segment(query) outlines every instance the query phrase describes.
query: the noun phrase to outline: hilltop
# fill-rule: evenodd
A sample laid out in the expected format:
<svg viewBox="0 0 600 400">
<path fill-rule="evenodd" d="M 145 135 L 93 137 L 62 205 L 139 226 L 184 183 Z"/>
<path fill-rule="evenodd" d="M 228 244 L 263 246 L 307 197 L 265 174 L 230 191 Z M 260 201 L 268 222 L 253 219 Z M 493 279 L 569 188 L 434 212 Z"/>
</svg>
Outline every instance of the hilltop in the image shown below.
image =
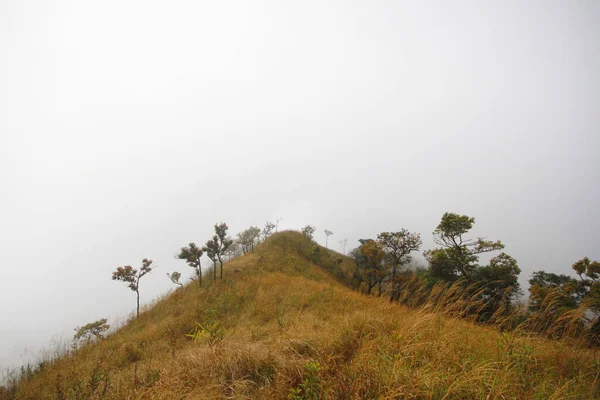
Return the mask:
<svg viewBox="0 0 600 400">
<path fill-rule="evenodd" d="M 20 382 L 13 397 L 19 399 L 125 399 L 270 398 L 274 399 L 361 398 L 521 398 L 532 399 L 597 397 L 599 359 L 593 350 L 563 342 L 502 332 L 494 327 L 478 325 L 431 307 L 411 309 L 382 297 L 367 296 L 352 289 L 351 276 L 356 267 L 354 260 L 320 246 L 296 232 L 283 232 L 272 236 L 253 251 L 226 263 L 223 280 L 206 280 L 203 288 L 190 284 L 175 290 L 142 314 L 106 338 L 84 346 L 38 371 L 29 378 Z"/>
</svg>

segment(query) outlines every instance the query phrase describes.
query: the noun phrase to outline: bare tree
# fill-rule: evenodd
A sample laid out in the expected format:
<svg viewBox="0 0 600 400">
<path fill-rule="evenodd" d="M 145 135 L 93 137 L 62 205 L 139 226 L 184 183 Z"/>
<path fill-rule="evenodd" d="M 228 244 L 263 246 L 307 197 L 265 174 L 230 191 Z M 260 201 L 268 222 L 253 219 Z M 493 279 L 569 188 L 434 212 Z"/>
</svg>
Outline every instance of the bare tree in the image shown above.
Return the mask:
<svg viewBox="0 0 600 400">
<path fill-rule="evenodd" d="M 345 250 L 346 246 L 348 240 L 346 239 L 344 239 L 340 241 L 339 242 L 343 249 L 341 253 L 345 255 L 346 254 Z"/>
<path fill-rule="evenodd" d="M 278 226 L 279 222 L 284 218 L 282 217 L 276 219 L 275 230 L 276 234 L 278 231 Z"/>
<path fill-rule="evenodd" d="M 326 248 L 328 248 L 328 237 L 334 234 L 333 233 L 333 232 L 329 230 L 325 229 L 324 232 L 326 236 Z"/>
<path fill-rule="evenodd" d="M 270 222 L 267 222 L 262 230 L 263 240 L 264 241 L 271 235 L 276 225 Z"/>
<path fill-rule="evenodd" d="M 113 272 L 112 276 L 112 280 L 122 281 L 127 283 L 129 288 L 136 293 L 137 297 L 137 318 L 139 318 L 139 282 L 142 277 L 148 273 L 152 271 L 151 264 L 152 266 L 152 261 L 145 258 L 142 261 L 142 266 L 140 270 L 133 269 L 129 264 L 123 267 L 119 267 Z"/>
<path fill-rule="evenodd" d="M 241 255 L 242 252 L 240 244 L 238 240 L 233 240 L 231 245 L 228 248 L 225 253 L 227 255 L 228 259 L 229 260 L 230 260 L 240 255 Z"/>
</svg>

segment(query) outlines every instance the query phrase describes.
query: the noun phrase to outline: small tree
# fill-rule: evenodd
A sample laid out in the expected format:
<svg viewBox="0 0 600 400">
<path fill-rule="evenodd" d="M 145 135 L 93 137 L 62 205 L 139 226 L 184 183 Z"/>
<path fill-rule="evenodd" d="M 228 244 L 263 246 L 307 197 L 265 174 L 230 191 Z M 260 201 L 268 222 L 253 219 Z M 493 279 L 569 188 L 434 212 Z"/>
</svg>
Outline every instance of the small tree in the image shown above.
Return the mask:
<svg viewBox="0 0 600 400">
<path fill-rule="evenodd" d="M 396 276 L 397 270 L 411 261 L 410 253 L 413 251 L 418 251 L 422 243 L 419 233 L 411 233 L 405 229 L 400 230 L 402 231 L 394 232 L 383 232 L 378 235 L 377 240 L 385 254 L 385 258 L 391 267 L 392 295 L 392 299 L 397 295 Z"/>
<path fill-rule="evenodd" d="M 278 226 L 279 222 L 284 218 L 281 217 L 276 219 L 275 227 L 275 231 L 277 234 L 278 230 Z"/>
<path fill-rule="evenodd" d="M 260 236 L 261 231 L 259 227 L 252 226 L 238 234 L 238 240 L 241 246 L 244 254 L 252 250 L 254 250 L 254 246 L 258 243 Z"/>
<path fill-rule="evenodd" d="M 94 337 L 98 339 L 104 339 L 104 333 L 111 327 L 107 323 L 107 319 L 105 318 L 87 324 L 81 327 L 77 327 L 74 329 L 76 332 L 74 336 L 74 340 L 78 341 L 83 338 L 85 340 L 90 340 Z"/>
<path fill-rule="evenodd" d="M 131 266 L 127 265 L 123 267 L 119 267 L 113 272 L 112 276 L 112 280 L 122 281 L 128 284 L 129 288 L 136 293 L 137 301 L 137 312 L 136 314 L 139 319 L 139 282 L 142 277 L 148 273 L 152 271 L 151 264 L 152 266 L 152 261 L 145 258 L 142 261 L 142 266 L 140 270 L 133 269 Z"/>
<path fill-rule="evenodd" d="M 518 277 L 521 271 L 516 260 L 512 257 L 504 253 L 500 253 L 499 255 L 490 259 L 489 265 L 479 267 L 476 271 L 475 280 L 482 284 L 481 296 L 486 303 L 486 307 L 482 311 L 486 319 L 490 317 L 494 312 L 502 307 L 505 313 L 510 311 L 511 302 L 517 298 L 520 293 L 520 287 L 518 281 Z"/>
<path fill-rule="evenodd" d="M 232 240 L 232 243 L 228 248 L 225 253 L 228 258 L 228 260 L 230 260 L 240 255 L 242 251 L 239 242 L 236 240 Z"/>
<path fill-rule="evenodd" d="M 177 256 L 178 258 L 186 261 L 188 265 L 194 269 L 198 278 L 199 287 L 202 287 L 202 277 L 201 262 L 201 258 L 204 253 L 203 249 L 197 247 L 195 243 L 191 242 L 188 247 L 182 247 L 179 254 Z"/>
<path fill-rule="evenodd" d="M 328 248 L 328 237 L 334 234 L 333 233 L 333 232 L 329 230 L 325 229 L 324 232 L 326 236 L 326 248 Z"/>
<path fill-rule="evenodd" d="M 214 225 L 216 235 L 212 238 L 216 241 L 217 245 L 216 250 L 216 255 L 220 265 L 220 278 L 223 279 L 223 259 L 227 250 L 233 244 L 233 240 L 227 237 L 228 227 L 226 223 L 222 223 Z"/>
<path fill-rule="evenodd" d="M 276 225 L 268 221 L 262 231 L 263 238 L 263 242 L 264 241 L 271 235 L 276 226 Z"/>
<path fill-rule="evenodd" d="M 305 237 L 311 240 L 313 239 L 313 235 L 316 230 L 315 226 L 307 225 L 303 228 L 302 227 L 302 232 Z"/>
<path fill-rule="evenodd" d="M 357 268 L 353 275 L 353 279 L 358 281 L 358 289 L 363 281 L 367 283 L 367 294 L 371 294 L 372 288 L 379 283 L 379 291 L 381 295 L 381 284 L 385 276 L 385 269 L 383 263 L 384 257 L 384 253 L 379 243 L 371 239 L 360 239 L 361 246 L 353 250 L 352 254 L 356 262 Z"/>
<path fill-rule="evenodd" d="M 213 263 L 213 280 L 217 281 L 216 280 L 216 268 L 218 248 L 217 238 L 215 234 L 214 238 L 207 241 L 203 249 L 208 257 Z"/>
<path fill-rule="evenodd" d="M 348 240 L 346 239 L 344 239 L 340 241 L 339 242 L 342 247 L 342 254 L 344 254 L 345 256 L 346 252 L 345 251 L 347 242 Z"/>
<path fill-rule="evenodd" d="M 176 271 L 175 271 L 171 273 L 172 274 L 166 273 L 166 274 L 173 283 L 179 286 L 183 286 L 183 285 L 180 281 L 181 275 L 182 274 Z"/>
</svg>

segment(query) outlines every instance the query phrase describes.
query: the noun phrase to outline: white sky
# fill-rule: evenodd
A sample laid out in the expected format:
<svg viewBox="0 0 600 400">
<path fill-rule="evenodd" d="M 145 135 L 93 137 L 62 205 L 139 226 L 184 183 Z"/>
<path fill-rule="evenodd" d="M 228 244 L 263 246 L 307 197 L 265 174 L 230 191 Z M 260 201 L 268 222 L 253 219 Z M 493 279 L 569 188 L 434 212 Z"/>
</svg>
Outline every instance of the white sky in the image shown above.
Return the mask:
<svg viewBox="0 0 600 400">
<path fill-rule="evenodd" d="M 503 241 L 522 267 L 522 285 L 534 269 L 568 273 L 572 263 L 584 256 L 600 259 L 599 239 L 600 163 L 600 1 L 454 1 L 265 1 L 237 2 L 175 1 L 50 1 L 4 0 L 0 2 L 0 366 L 20 363 L 25 346 L 33 353 L 57 334 L 71 335 L 74 327 L 100 318 L 125 316 L 135 305 L 135 294 L 109 278 L 113 269 L 129 263 L 137 268 L 146 256 L 161 266 L 140 283 L 143 303 L 172 287 L 164 273 L 177 270 L 189 276 L 192 270 L 172 255 L 190 240 L 202 243 L 210 237 L 214 222 L 229 222 L 232 233 L 283 216 L 280 227 L 298 229 L 309 222 L 318 228 L 317 239 L 324 243 L 323 228 L 333 230 L 332 248 L 347 237 L 349 251 L 360 237 L 374 237 L 379 231 L 405 229 L 422 233 L 426 249 L 432 247 L 431 234 L 445 210 L 476 216 L 476 234 Z"/>
</svg>

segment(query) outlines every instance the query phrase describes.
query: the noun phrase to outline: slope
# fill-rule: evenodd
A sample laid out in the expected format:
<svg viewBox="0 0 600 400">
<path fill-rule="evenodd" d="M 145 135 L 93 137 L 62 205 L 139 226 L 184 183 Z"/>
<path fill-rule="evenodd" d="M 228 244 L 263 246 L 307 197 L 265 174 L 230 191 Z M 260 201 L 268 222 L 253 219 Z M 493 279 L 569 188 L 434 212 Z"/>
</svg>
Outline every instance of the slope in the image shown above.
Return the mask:
<svg viewBox="0 0 600 400">
<path fill-rule="evenodd" d="M 559 342 L 516 336 L 438 313 L 406 308 L 381 298 L 367 297 L 348 288 L 348 277 L 354 268 L 352 260 L 318 246 L 295 231 L 275 234 L 253 252 L 227 263 L 224 280 L 210 283 L 201 289 L 192 284 L 176 290 L 106 339 L 84 347 L 46 367 L 18 385 L 14 399 L 104 399 L 305 398 L 472 398 L 476 399 L 513 398 L 591 398 L 597 395 L 599 359 L 593 351 Z"/>
</svg>

